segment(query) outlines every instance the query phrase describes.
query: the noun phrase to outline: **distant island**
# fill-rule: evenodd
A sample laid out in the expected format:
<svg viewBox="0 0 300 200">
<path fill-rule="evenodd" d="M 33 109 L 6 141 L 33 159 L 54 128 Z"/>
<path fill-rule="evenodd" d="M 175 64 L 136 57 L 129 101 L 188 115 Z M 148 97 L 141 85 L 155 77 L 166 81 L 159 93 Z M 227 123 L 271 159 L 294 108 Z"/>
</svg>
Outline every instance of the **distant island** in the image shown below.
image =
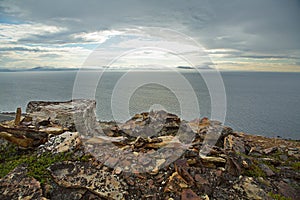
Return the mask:
<svg viewBox="0 0 300 200">
<path fill-rule="evenodd" d="M 183 69 L 195 69 L 193 67 L 187 66 L 179 66 L 176 68 Z"/>
<path fill-rule="evenodd" d="M 116 67 L 100 66 L 102 67 L 95 68 L 81 67 L 83 68 L 76 67 L 72 68 L 64 67 L 57 67 L 41 66 L 37 66 L 39 67 L 27 68 L 12 69 L 4 68 L 0 68 L 0 72 L 37 72 L 42 71 L 40 72 L 55 71 L 79 71 L 80 69 L 89 70 L 102 70 L 106 69 L 111 70 L 130 70 L 134 69 L 139 70 L 163 70 L 168 69 L 170 68 L 150 67 L 138 67 L 134 68 L 130 67 L 121 67 L 123 66 Z M 212 69 L 211 67 L 207 66 L 198 66 L 194 67 L 188 66 L 178 66 L 173 68 L 178 69 L 184 69 L 189 70 L 198 69 L 205 70 Z"/>
<path fill-rule="evenodd" d="M 4 68 L 6 69 L 0 68 L 0 72 L 25 72 L 29 71 L 27 72 L 42 71 L 76 71 L 80 69 L 78 68 L 62 68 L 46 67 L 33 67 L 35 68 L 23 69 L 10 69 Z"/>
</svg>

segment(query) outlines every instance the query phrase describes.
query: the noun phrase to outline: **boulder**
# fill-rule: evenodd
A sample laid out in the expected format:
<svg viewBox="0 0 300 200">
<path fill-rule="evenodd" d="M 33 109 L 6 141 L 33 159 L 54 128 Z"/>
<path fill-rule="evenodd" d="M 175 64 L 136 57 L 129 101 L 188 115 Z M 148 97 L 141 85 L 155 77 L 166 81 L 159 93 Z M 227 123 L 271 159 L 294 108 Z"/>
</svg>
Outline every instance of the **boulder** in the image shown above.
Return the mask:
<svg viewBox="0 0 300 200">
<path fill-rule="evenodd" d="M 41 150 L 47 151 L 53 153 L 60 153 L 69 151 L 73 151 L 77 149 L 81 145 L 81 141 L 78 132 L 64 132 L 63 134 L 56 136 L 51 137 L 45 144 L 40 147 Z"/>
<path fill-rule="evenodd" d="M 124 187 L 124 182 L 119 178 L 115 176 L 111 173 L 104 169 L 100 169 L 96 166 L 94 166 L 87 162 L 63 162 L 57 163 L 49 167 L 49 170 L 55 181 L 58 185 L 69 188 L 84 188 L 89 190 L 95 194 L 105 198 L 114 199 L 124 199 L 125 188 Z"/>
<path fill-rule="evenodd" d="M 5 199 L 45 199 L 42 194 L 42 190 L 40 182 L 38 181 L 34 178 L 27 175 L 28 170 L 27 170 L 25 166 L 19 166 L 12 171 L 0 180 L 0 199 L 4 200 Z"/>
<path fill-rule="evenodd" d="M 96 100 L 83 100 L 77 99 L 79 100 L 74 100 L 63 102 L 53 102 L 37 101 L 33 101 L 29 102 L 26 109 L 27 117 L 32 117 L 32 125 L 38 126 L 40 122 L 49 119 L 51 123 L 55 124 L 60 125 L 73 131 L 78 130 L 78 132 L 83 133 L 86 135 L 94 135 L 97 124 L 96 116 L 95 112 L 96 106 Z"/>
<path fill-rule="evenodd" d="M 278 192 L 282 195 L 289 198 L 294 199 L 298 199 L 300 195 L 300 194 L 299 190 L 298 190 L 294 188 L 288 184 L 282 181 L 278 182 L 280 183 L 276 183 L 277 189 L 278 187 Z"/>
<path fill-rule="evenodd" d="M 268 197 L 268 196 L 264 190 L 257 185 L 254 181 L 252 177 L 245 177 L 245 178 L 242 183 L 242 187 L 244 190 L 247 196 L 247 198 L 252 199 L 267 199 Z"/>
<path fill-rule="evenodd" d="M 233 151 L 236 152 L 245 154 L 245 146 L 243 141 L 242 138 L 231 135 L 227 135 L 229 136 L 225 137 L 224 142 L 224 149 L 227 150 Z"/>
<path fill-rule="evenodd" d="M 263 170 L 267 176 L 273 176 L 276 174 L 267 166 L 269 165 L 263 164 L 258 165 L 260 166 L 261 170 Z"/>
</svg>

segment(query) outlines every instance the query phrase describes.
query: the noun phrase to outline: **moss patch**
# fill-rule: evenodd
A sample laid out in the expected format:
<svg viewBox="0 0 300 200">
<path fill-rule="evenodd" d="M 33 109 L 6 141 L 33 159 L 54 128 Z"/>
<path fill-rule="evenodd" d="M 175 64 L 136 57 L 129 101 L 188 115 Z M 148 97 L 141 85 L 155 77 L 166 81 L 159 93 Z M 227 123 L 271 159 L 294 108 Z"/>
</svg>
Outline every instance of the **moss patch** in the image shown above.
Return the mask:
<svg viewBox="0 0 300 200">
<path fill-rule="evenodd" d="M 293 200 L 290 198 L 286 197 L 279 194 L 275 194 L 271 192 L 268 193 L 268 194 L 272 199 L 277 200 Z"/>
<path fill-rule="evenodd" d="M 291 164 L 291 166 L 294 170 L 299 171 L 300 171 L 300 162 L 295 162 Z"/>
<path fill-rule="evenodd" d="M 258 166 L 256 162 L 253 163 L 253 164 L 248 167 L 250 168 L 244 171 L 244 175 L 252 177 L 264 177 L 265 179 L 266 175 L 265 172 Z"/>
<path fill-rule="evenodd" d="M 89 155 L 84 155 L 80 157 L 76 157 L 74 153 L 70 152 L 54 154 L 48 152 L 41 154 L 37 154 L 37 152 L 32 150 L 22 150 L 11 144 L 9 144 L 4 146 L 0 146 L 0 179 L 6 175 L 20 164 L 26 164 L 28 169 L 28 175 L 35 178 L 43 184 L 44 183 L 48 182 L 51 178 L 49 171 L 47 169 L 49 166 L 55 163 L 65 161 L 77 161 L 86 162 L 93 156 Z"/>
</svg>

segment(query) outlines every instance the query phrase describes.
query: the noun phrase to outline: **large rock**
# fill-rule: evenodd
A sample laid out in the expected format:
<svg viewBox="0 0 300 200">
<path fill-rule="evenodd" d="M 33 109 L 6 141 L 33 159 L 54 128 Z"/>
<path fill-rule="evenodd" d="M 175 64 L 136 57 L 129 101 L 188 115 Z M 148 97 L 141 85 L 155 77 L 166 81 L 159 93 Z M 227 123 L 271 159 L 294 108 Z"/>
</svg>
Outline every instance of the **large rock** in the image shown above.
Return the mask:
<svg viewBox="0 0 300 200">
<path fill-rule="evenodd" d="M 26 110 L 27 116 L 32 118 L 33 125 L 37 125 L 41 122 L 50 118 L 50 122 L 60 125 L 69 129 L 73 131 L 77 130 L 85 134 L 85 135 L 89 134 L 93 135 L 97 124 L 95 112 L 96 106 L 96 100 L 70 100 L 72 101 L 60 102 L 32 101 L 28 103 Z"/>
<path fill-rule="evenodd" d="M 60 153 L 70 151 L 75 151 L 81 145 L 81 141 L 78 132 L 64 132 L 63 134 L 56 136 L 51 137 L 44 145 L 40 146 L 40 150 L 43 151 L 47 151 L 53 153 Z"/>
<path fill-rule="evenodd" d="M 19 166 L 4 177 L 0 180 L 0 200 L 21 199 L 27 200 L 32 199 L 45 199 L 42 195 L 42 191 L 40 182 L 33 178 L 28 176 L 26 167 L 22 166 Z"/>
<path fill-rule="evenodd" d="M 274 184 L 277 186 L 278 190 L 279 193 L 284 196 L 292 199 L 299 199 L 300 195 L 300 194 L 299 190 L 298 190 L 294 188 L 288 184 L 282 181 L 279 181 L 281 182 Z"/>
<path fill-rule="evenodd" d="M 242 138 L 231 135 L 227 135 L 229 136 L 225 137 L 224 142 L 224 149 L 227 150 L 245 154 L 245 146 L 243 141 Z"/>
<path fill-rule="evenodd" d="M 56 183 L 61 186 L 69 188 L 83 188 L 87 189 L 96 194 L 102 197 L 113 199 L 124 199 L 125 187 L 124 189 L 125 184 L 124 182 L 106 170 L 104 169 L 100 169 L 95 166 L 93 166 L 89 163 L 85 162 L 65 162 L 61 163 L 57 163 L 51 166 L 50 166 L 49 170 L 51 173 Z"/>
<path fill-rule="evenodd" d="M 127 134 L 133 137 L 139 137 L 137 136 L 146 137 L 157 136 L 161 136 L 172 133 L 176 134 L 181 122 L 179 117 L 175 115 L 162 110 L 159 111 L 154 111 L 137 114 L 129 120 L 120 126 L 121 130 L 125 132 Z"/>
<path fill-rule="evenodd" d="M 268 196 L 265 191 L 256 184 L 252 177 L 245 177 L 245 179 L 243 181 L 241 186 L 244 190 L 246 194 L 248 199 L 267 199 L 268 197 Z"/>
</svg>

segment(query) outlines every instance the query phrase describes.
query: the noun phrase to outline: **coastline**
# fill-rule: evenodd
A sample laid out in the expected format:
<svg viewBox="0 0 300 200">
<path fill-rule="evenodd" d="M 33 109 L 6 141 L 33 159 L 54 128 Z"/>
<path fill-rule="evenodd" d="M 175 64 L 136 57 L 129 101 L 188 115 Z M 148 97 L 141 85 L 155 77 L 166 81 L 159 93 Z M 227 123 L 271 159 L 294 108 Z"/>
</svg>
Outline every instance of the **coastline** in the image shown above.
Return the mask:
<svg viewBox="0 0 300 200">
<path fill-rule="evenodd" d="M 300 194 L 300 141 L 271 138 L 237 132 L 219 122 L 204 118 L 190 121 L 186 121 L 173 114 L 162 111 L 140 112 L 124 123 L 108 122 L 97 122 L 95 115 L 96 102 L 92 100 L 74 100 L 65 102 L 50 102 L 32 101 L 27 104 L 26 115 L 17 120 L 8 121 L 0 123 L 0 146 L 1 164 L 0 195 L 1 199 L 27 198 L 36 199 L 57 199 L 62 198 L 66 195 L 78 195 L 84 198 L 103 199 L 141 199 L 146 198 L 169 199 L 297 199 Z"/>
</svg>

